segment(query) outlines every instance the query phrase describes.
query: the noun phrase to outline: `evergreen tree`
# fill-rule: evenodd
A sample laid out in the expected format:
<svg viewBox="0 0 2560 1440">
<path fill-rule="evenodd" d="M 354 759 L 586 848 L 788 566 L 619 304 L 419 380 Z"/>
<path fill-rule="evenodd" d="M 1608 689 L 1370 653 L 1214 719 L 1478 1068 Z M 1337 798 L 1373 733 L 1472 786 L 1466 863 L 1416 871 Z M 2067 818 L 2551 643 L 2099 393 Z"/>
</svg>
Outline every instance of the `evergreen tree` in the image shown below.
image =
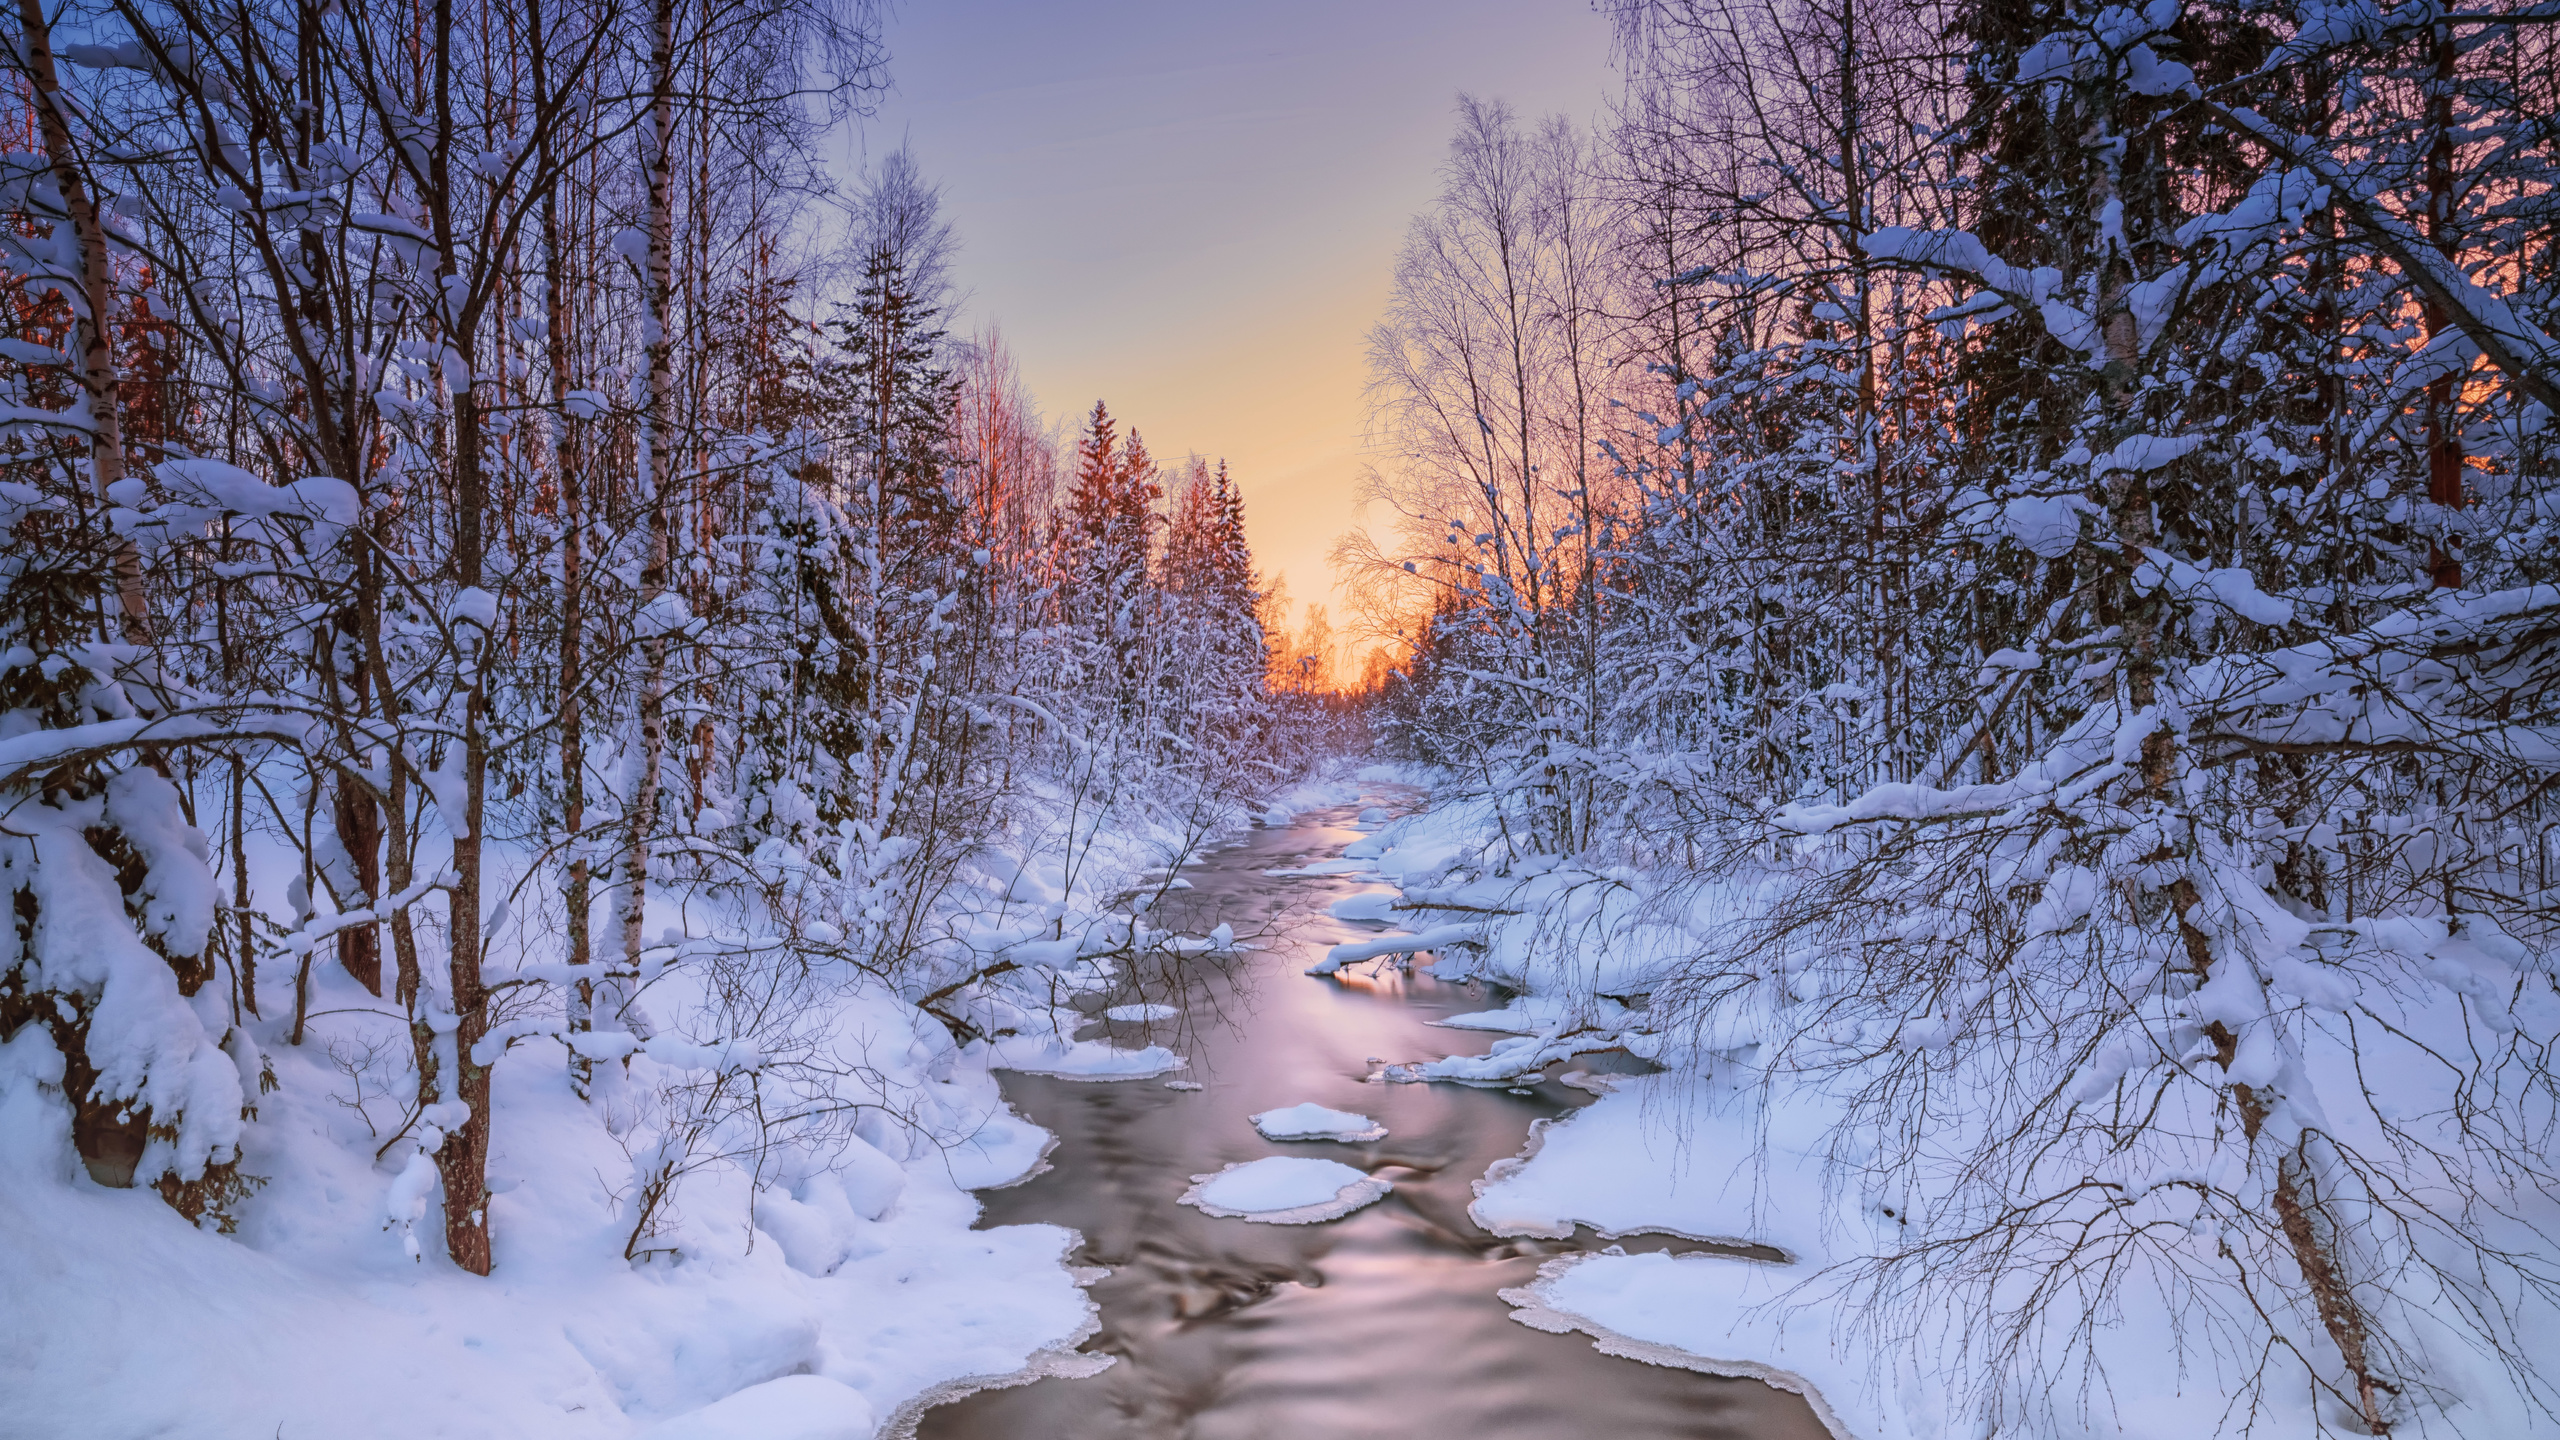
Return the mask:
<svg viewBox="0 0 2560 1440">
<path fill-rule="evenodd" d="M 950 420 L 958 385 L 945 358 L 948 339 L 941 301 L 918 276 L 918 260 L 884 237 L 866 247 L 861 284 L 835 327 L 838 351 L 826 379 L 840 444 L 850 451 L 866 488 L 877 492 L 879 539 L 895 570 L 903 572 L 948 549 L 959 533 L 962 514 L 948 483 L 951 458 Z"/>
<path fill-rule="evenodd" d="M 1097 401 L 1077 446 L 1077 474 L 1058 528 L 1062 578 L 1080 614 L 1118 629 L 1125 612 L 1148 582 L 1153 535 L 1160 521 L 1156 508 L 1163 495 L 1158 468 L 1134 430 L 1122 441 L 1104 402 Z"/>
<path fill-rule="evenodd" d="M 1258 691 L 1264 667 L 1265 635 L 1257 614 L 1261 599 L 1243 526 L 1243 503 L 1223 459 L 1213 469 L 1196 457 L 1175 496 L 1159 573 L 1171 610 L 1167 622 L 1179 632 L 1176 643 L 1186 648 L 1191 667 L 1234 701 Z"/>
</svg>

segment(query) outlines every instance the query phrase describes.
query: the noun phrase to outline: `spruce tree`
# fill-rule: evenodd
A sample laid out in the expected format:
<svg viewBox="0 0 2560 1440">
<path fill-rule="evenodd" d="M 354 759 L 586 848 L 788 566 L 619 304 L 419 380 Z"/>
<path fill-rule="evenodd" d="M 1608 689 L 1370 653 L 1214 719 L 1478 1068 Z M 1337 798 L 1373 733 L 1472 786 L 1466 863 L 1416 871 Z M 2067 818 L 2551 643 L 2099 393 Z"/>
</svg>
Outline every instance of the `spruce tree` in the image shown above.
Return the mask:
<svg viewBox="0 0 2560 1440">
<path fill-rule="evenodd" d="M 915 260 L 884 239 L 867 248 L 861 285 L 835 328 L 839 353 L 828 379 L 838 435 L 879 495 L 879 539 L 893 571 L 908 579 L 915 566 L 947 551 L 959 535 L 961 512 L 947 481 L 951 458 L 950 420 L 957 384 L 944 358 L 948 343 L 942 305 L 918 283 Z"/>
<path fill-rule="evenodd" d="M 1077 474 L 1060 527 L 1060 561 L 1066 588 L 1080 615 L 1111 625 L 1147 582 L 1154 530 L 1160 521 L 1154 508 L 1163 495 L 1158 469 L 1134 429 L 1123 441 L 1105 404 L 1098 399 L 1079 444 Z"/>
</svg>

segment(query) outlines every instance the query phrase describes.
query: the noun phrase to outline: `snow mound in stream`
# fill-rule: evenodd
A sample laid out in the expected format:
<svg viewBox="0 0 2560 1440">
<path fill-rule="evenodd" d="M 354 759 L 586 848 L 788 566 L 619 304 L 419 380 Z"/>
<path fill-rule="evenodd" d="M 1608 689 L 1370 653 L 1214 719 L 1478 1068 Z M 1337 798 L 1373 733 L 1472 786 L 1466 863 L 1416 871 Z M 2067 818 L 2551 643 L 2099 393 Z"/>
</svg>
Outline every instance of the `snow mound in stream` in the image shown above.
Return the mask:
<svg viewBox="0 0 2560 1440">
<path fill-rule="evenodd" d="M 1077 1081 L 1111 1081 L 1151 1078 L 1186 1067 L 1187 1060 L 1162 1046 L 1150 1046 L 1137 1050 L 1123 1049 L 1101 1041 L 1070 1041 L 1034 1035 L 1017 1035 L 997 1040 L 990 1048 L 990 1067 Z"/>
<path fill-rule="evenodd" d="M 1198 1175 L 1179 1201 L 1218 1218 L 1238 1218 L 1257 1223 L 1302 1224 L 1332 1220 L 1362 1208 L 1392 1191 L 1393 1184 L 1336 1161 L 1293 1157 L 1272 1157 L 1232 1164 L 1214 1175 Z"/>
<path fill-rule="evenodd" d="M 1113 1006 L 1104 1012 L 1106 1018 L 1114 1022 L 1127 1023 L 1146 1023 L 1173 1019 L 1180 1015 L 1180 1008 L 1171 1005 L 1142 1003 Z"/>
<path fill-rule="evenodd" d="M 1360 1143 L 1385 1138 L 1388 1129 L 1367 1116 L 1332 1109 L 1308 1102 L 1293 1106 L 1259 1113 L 1251 1116 L 1251 1123 L 1266 1138 L 1274 1141 L 1323 1140 Z"/>
</svg>

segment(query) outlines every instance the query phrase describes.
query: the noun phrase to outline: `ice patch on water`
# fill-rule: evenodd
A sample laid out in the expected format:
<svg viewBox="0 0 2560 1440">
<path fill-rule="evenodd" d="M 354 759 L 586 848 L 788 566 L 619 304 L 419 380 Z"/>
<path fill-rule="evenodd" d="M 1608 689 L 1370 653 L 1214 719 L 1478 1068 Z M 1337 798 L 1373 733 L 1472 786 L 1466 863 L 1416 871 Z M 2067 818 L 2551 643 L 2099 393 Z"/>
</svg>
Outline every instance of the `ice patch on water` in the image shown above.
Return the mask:
<svg viewBox="0 0 2560 1440">
<path fill-rule="evenodd" d="M 1263 874 L 1274 878 L 1315 877 L 1364 873 L 1376 869 L 1368 858 L 1336 858 L 1315 861 L 1303 866 L 1268 869 Z"/>
<path fill-rule="evenodd" d="M 1185 1067 L 1188 1061 L 1161 1046 L 1150 1046 L 1140 1050 L 1123 1050 L 1100 1041 L 1064 1042 L 1043 1037 L 1026 1035 L 1006 1037 L 990 1045 L 990 1067 L 1077 1081 L 1109 1081 L 1150 1078 Z"/>
<path fill-rule="evenodd" d="M 1252 1124 L 1265 1138 L 1276 1141 L 1325 1140 L 1359 1143 L 1385 1138 L 1388 1129 L 1365 1115 L 1335 1110 L 1309 1102 L 1252 1115 Z"/>
<path fill-rule="evenodd" d="M 1324 1222 L 1353 1212 L 1386 1195 L 1394 1185 L 1336 1161 L 1293 1157 L 1272 1157 L 1232 1164 L 1213 1175 L 1198 1175 L 1179 1201 L 1215 1217 L 1243 1219 L 1255 1223 L 1302 1224 Z"/>
</svg>

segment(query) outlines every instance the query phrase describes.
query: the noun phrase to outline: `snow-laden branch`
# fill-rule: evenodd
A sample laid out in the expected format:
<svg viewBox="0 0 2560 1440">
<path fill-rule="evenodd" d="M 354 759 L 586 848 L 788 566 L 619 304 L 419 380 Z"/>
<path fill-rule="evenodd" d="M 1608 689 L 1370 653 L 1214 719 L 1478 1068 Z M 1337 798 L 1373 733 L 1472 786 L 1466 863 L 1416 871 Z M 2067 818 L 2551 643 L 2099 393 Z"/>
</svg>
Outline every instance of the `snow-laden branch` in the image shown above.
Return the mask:
<svg viewBox="0 0 2560 1440">
<path fill-rule="evenodd" d="M 281 937 L 277 943 L 281 953 L 297 956 L 306 954 L 324 940 L 358 926 L 386 921 L 438 890 L 448 890 L 459 883 L 459 877 L 448 871 L 421 880 L 368 907 L 313 916 L 300 928 Z"/>
<path fill-rule="evenodd" d="M 2328 184 L 2338 207 L 2508 379 L 2554 415 L 2560 415 L 2560 345 L 2520 315 L 2508 299 L 2474 282 L 2455 259 L 2444 254 L 2380 201 L 2373 187 L 2351 172 L 2317 142 L 2276 125 L 2251 109 L 2207 100 L 2203 105 L 2220 120 Z"/>
<path fill-rule="evenodd" d="M 135 747 L 261 740 L 304 746 L 310 739 L 310 725 L 281 715 L 247 715 L 231 720 L 199 712 L 151 717 L 127 717 L 56 729 L 32 731 L 0 741 L 0 784 L 17 784 L 41 771 Z"/>
<path fill-rule="evenodd" d="M 1331 975 L 1347 965 L 1387 956 L 1439 950 L 1453 945 L 1477 943 L 1483 938 L 1485 927 L 1482 923 L 1459 922 L 1438 925 L 1417 933 L 1340 944 L 1332 947 L 1325 958 L 1307 970 L 1309 975 Z"/>
<path fill-rule="evenodd" d="M 2090 364 L 2103 364 L 2108 353 L 2103 335 L 2089 313 L 2065 299 L 2070 283 L 2063 270 L 2051 266 L 2020 267 L 1997 258 L 1975 234 L 1960 230 L 1924 230 L 1895 225 L 1859 237 L 1871 257 L 1884 264 L 1972 282 L 2000 296 L 2019 311 L 2036 315 L 2047 332 Z"/>
</svg>

